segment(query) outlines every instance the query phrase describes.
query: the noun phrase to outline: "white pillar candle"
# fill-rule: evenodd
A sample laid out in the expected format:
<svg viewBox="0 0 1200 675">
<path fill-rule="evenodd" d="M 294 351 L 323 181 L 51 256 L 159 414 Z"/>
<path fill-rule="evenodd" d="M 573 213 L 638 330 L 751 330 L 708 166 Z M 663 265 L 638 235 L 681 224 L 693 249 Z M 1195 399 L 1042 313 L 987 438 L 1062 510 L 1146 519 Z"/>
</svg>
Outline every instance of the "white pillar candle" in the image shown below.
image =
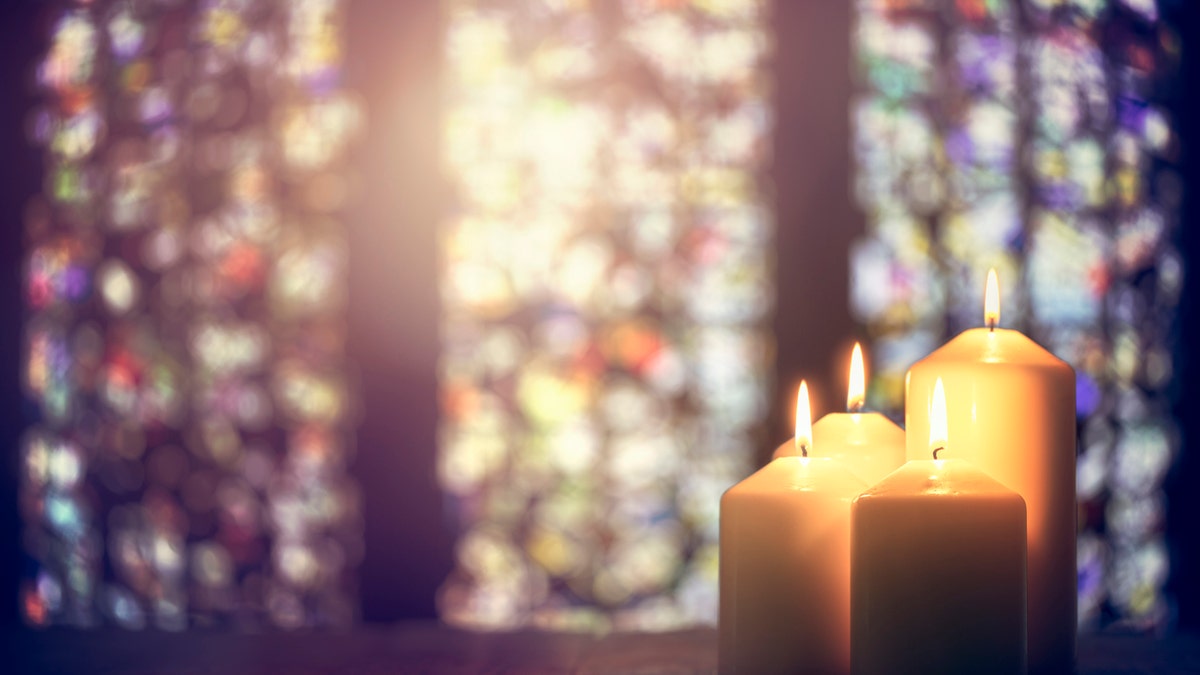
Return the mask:
<svg viewBox="0 0 1200 675">
<path fill-rule="evenodd" d="M 723 674 L 818 673 L 849 673 L 850 664 L 849 625 L 849 533 L 850 501 L 867 486 L 847 469 L 831 459 L 802 456 L 812 446 L 806 384 L 802 383 L 797 410 L 796 443 L 801 455 L 778 458 L 724 493 L 720 507 L 720 555 L 719 672 Z"/>
<path fill-rule="evenodd" d="M 1027 510 L 1028 586 L 1028 653 L 1031 674 L 1073 672 L 1076 628 L 1075 377 L 1071 367 L 1016 330 L 999 329 L 999 300 L 994 271 L 989 273 L 985 304 L 985 327 L 966 331 L 911 367 L 907 375 L 906 394 L 907 455 L 910 460 L 928 458 L 929 410 L 936 378 L 942 379 L 948 393 L 948 433 L 955 443 L 954 457 L 965 459 L 1023 497 Z"/>
<path fill-rule="evenodd" d="M 950 673 L 1023 673 L 1026 665 L 1026 510 L 1022 498 L 962 458 L 912 460 L 857 497 L 852 506 L 851 640 L 853 672 L 859 675 Z M 941 425 L 932 424 L 936 450 L 956 448 L 939 441 L 945 437 L 944 400 Z"/>
<path fill-rule="evenodd" d="M 836 460 L 869 485 L 874 484 L 905 462 L 905 432 L 886 417 L 878 413 L 862 413 L 865 400 L 865 369 L 860 345 L 856 343 L 852 353 L 847 398 L 847 413 L 827 413 L 813 425 L 813 447 L 809 453 L 810 457 L 828 457 Z M 774 458 L 796 454 L 794 442 L 786 442 L 775 449 Z"/>
</svg>

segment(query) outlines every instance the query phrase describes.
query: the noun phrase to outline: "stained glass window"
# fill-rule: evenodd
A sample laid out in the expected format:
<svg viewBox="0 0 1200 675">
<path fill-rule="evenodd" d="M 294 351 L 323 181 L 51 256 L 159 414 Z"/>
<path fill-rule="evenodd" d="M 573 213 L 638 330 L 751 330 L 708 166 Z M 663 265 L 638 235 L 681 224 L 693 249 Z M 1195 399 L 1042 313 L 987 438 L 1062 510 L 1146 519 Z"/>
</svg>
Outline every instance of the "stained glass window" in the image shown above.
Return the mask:
<svg viewBox="0 0 1200 675">
<path fill-rule="evenodd" d="M 45 149 L 45 189 L 28 208 L 24 388 L 34 417 L 20 449 L 20 501 L 26 559 L 21 588 L 22 615 L 30 623 L 176 628 L 208 624 L 300 626 L 345 623 L 357 612 L 352 573 L 361 551 L 357 488 L 347 475 L 349 397 L 343 367 L 346 252 L 338 214 L 345 192 L 341 155 L 359 117 L 353 100 L 340 88 L 342 3 L 338 0 L 200 0 L 194 3 L 113 1 L 50 4 L 49 48 L 35 70 L 41 103 L 31 116 L 31 139 Z"/>
<path fill-rule="evenodd" d="M 853 107 L 857 199 L 867 215 L 868 233 L 852 253 L 852 307 L 870 333 L 879 377 L 871 394 L 874 404 L 893 412 L 903 409 L 903 372 L 947 337 L 979 323 L 982 281 L 989 265 L 999 269 L 1003 287 L 1005 324 L 1023 329 L 1074 366 L 1078 375 L 1080 533 L 1078 543 L 1080 621 L 1085 627 L 1119 620 L 1139 626 L 1161 625 L 1168 610 L 1162 591 L 1167 576 L 1162 481 L 1178 443 L 1167 391 L 1173 377 L 1171 326 L 1180 293 L 1183 263 L 1173 243 L 1180 198 L 1177 126 L 1165 103 L 1177 80 L 1179 37 L 1151 0 L 859 0 L 854 41 L 860 83 Z"/>
<path fill-rule="evenodd" d="M 455 570 L 439 592 L 439 612 L 452 623 L 485 627 L 660 628 L 716 620 L 717 505 L 722 491 L 748 473 L 768 406 L 773 219 L 762 190 L 771 119 L 768 82 L 762 65 L 771 48 L 764 0 L 701 0 L 672 3 L 638 0 L 596 4 L 577 0 L 447 0 L 448 100 L 443 133 L 444 170 L 453 183 L 455 204 L 441 231 L 443 318 L 439 476 L 459 525 Z"/>
</svg>

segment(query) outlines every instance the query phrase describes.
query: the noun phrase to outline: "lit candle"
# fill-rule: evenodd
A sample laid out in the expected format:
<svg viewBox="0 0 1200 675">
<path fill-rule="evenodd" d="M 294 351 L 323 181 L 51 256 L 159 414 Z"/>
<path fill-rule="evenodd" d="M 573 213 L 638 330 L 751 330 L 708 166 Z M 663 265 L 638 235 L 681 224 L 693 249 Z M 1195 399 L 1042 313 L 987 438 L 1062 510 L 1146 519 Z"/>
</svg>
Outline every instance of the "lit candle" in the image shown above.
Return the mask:
<svg viewBox="0 0 1200 675">
<path fill-rule="evenodd" d="M 798 398 L 795 443 L 797 454 L 778 458 L 727 491 L 720 501 L 720 564 L 719 673 L 848 673 L 850 665 L 849 558 L 850 501 L 867 486 L 851 472 L 832 459 L 806 456 L 813 447 L 807 385 L 802 382 Z"/>
<path fill-rule="evenodd" d="M 865 398 L 865 369 L 860 345 L 856 342 L 852 353 L 847 398 L 847 413 L 827 413 L 813 425 L 814 446 L 809 456 L 834 458 L 869 485 L 874 484 L 905 462 L 905 433 L 901 428 L 880 413 L 863 413 Z M 774 457 L 795 454 L 794 443 L 785 442 L 774 452 Z"/>
<path fill-rule="evenodd" d="M 857 674 L 952 673 L 1022 673 L 1026 664 L 1026 510 L 1022 498 L 964 459 L 957 459 L 959 446 L 946 443 L 945 399 L 940 378 L 935 386 L 926 459 L 910 461 L 856 498 L 852 507 L 851 638 L 853 671 Z"/>
<path fill-rule="evenodd" d="M 985 327 L 965 331 L 915 365 L 908 372 L 906 387 L 907 456 L 910 460 L 926 458 L 930 405 L 936 380 L 940 377 L 952 395 L 947 399 L 948 430 L 958 449 L 957 454 L 1022 496 L 1027 506 L 1028 590 L 1028 664 L 1031 673 L 1064 673 L 1074 669 L 1076 621 L 1075 378 L 1073 369 L 1018 331 L 998 328 L 1000 310 L 995 271 L 989 272 L 985 301 Z"/>
</svg>

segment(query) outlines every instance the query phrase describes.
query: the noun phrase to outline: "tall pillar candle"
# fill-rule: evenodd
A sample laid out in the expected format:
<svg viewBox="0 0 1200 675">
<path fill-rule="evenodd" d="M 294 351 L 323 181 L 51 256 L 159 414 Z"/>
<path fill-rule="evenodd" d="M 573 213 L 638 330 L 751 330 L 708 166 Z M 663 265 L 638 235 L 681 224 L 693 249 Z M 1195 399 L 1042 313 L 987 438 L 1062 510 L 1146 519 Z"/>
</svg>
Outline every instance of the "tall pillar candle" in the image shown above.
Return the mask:
<svg viewBox="0 0 1200 675">
<path fill-rule="evenodd" d="M 1022 498 L 965 460 L 938 458 L 939 451 L 952 451 L 956 446 L 945 443 L 944 397 L 940 425 L 934 423 L 928 459 L 910 461 L 856 498 L 852 504 L 851 627 L 852 667 L 855 675 L 923 675 L 927 673 L 979 673 L 1018 674 L 1026 668 L 1026 510 Z"/>
<path fill-rule="evenodd" d="M 1028 652 L 1030 673 L 1067 673 L 1074 669 L 1076 624 L 1075 377 L 1072 368 L 1019 332 L 999 328 L 999 300 L 994 271 L 989 274 L 985 305 L 985 328 L 969 329 L 911 367 L 906 378 L 907 455 L 910 460 L 928 457 L 929 413 L 936 378 L 942 378 L 947 394 L 949 437 L 955 440 L 955 456 L 967 460 L 1022 496 L 1027 506 L 1028 585 Z"/>
<path fill-rule="evenodd" d="M 868 485 L 874 484 L 905 462 L 905 432 L 882 414 L 862 412 L 865 401 L 865 369 L 860 345 L 856 343 L 852 352 L 847 399 L 847 412 L 826 414 L 813 425 L 813 446 L 810 457 L 829 457 L 841 463 Z M 793 443 L 787 442 L 777 448 L 774 457 L 796 454 Z"/>
<path fill-rule="evenodd" d="M 806 384 L 802 384 L 797 416 L 796 444 L 801 454 L 778 458 L 730 489 L 722 497 L 720 507 L 720 546 L 719 673 L 727 674 L 816 673 L 848 673 L 850 668 L 849 551 L 850 501 L 867 486 L 833 459 L 804 456 L 811 444 Z"/>
</svg>

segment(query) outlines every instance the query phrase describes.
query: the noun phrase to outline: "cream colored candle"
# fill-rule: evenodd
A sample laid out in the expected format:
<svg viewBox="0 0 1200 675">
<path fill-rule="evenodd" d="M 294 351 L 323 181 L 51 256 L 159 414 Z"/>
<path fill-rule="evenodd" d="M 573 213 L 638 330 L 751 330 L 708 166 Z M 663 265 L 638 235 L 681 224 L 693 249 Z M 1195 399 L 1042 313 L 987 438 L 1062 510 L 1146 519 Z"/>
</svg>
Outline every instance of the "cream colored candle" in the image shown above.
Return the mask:
<svg viewBox="0 0 1200 675">
<path fill-rule="evenodd" d="M 850 668 L 849 559 L 850 503 L 866 486 L 847 469 L 831 459 L 803 456 L 812 444 L 806 384 L 802 383 L 797 410 L 796 444 L 801 455 L 778 458 L 727 491 L 720 501 L 720 555 L 719 672 L 723 674 L 818 673 L 848 673 Z"/>
<path fill-rule="evenodd" d="M 856 498 L 852 507 L 851 637 L 853 673 L 863 675 L 950 673 L 1022 673 L 1026 665 L 1026 513 L 1022 498 L 964 459 L 913 459 Z M 941 423 L 931 425 L 937 450 L 945 446 L 944 396 Z M 938 456 L 927 449 L 927 457 Z"/>
<path fill-rule="evenodd" d="M 814 444 L 809 456 L 829 457 L 840 462 L 868 485 L 872 485 L 905 462 L 905 432 L 882 414 L 861 412 L 865 402 L 865 369 L 860 345 L 856 342 L 852 353 L 847 398 L 847 413 L 828 413 L 813 425 Z M 793 443 L 785 442 L 775 450 L 774 458 L 796 454 Z"/>
<path fill-rule="evenodd" d="M 910 368 L 906 385 L 907 456 L 910 460 L 928 457 L 929 411 L 936 378 L 942 378 L 947 392 L 949 437 L 956 443 L 947 456 L 967 460 L 1023 497 L 1027 508 L 1028 583 L 1028 649 L 1030 673 L 1070 673 L 1074 667 L 1076 622 L 1075 378 L 1073 369 L 1018 331 L 999 329 L 999 300 L 994 271 L 989 274 L 985 305 L 985 328 L 967 330 Z"/>
</svg>

